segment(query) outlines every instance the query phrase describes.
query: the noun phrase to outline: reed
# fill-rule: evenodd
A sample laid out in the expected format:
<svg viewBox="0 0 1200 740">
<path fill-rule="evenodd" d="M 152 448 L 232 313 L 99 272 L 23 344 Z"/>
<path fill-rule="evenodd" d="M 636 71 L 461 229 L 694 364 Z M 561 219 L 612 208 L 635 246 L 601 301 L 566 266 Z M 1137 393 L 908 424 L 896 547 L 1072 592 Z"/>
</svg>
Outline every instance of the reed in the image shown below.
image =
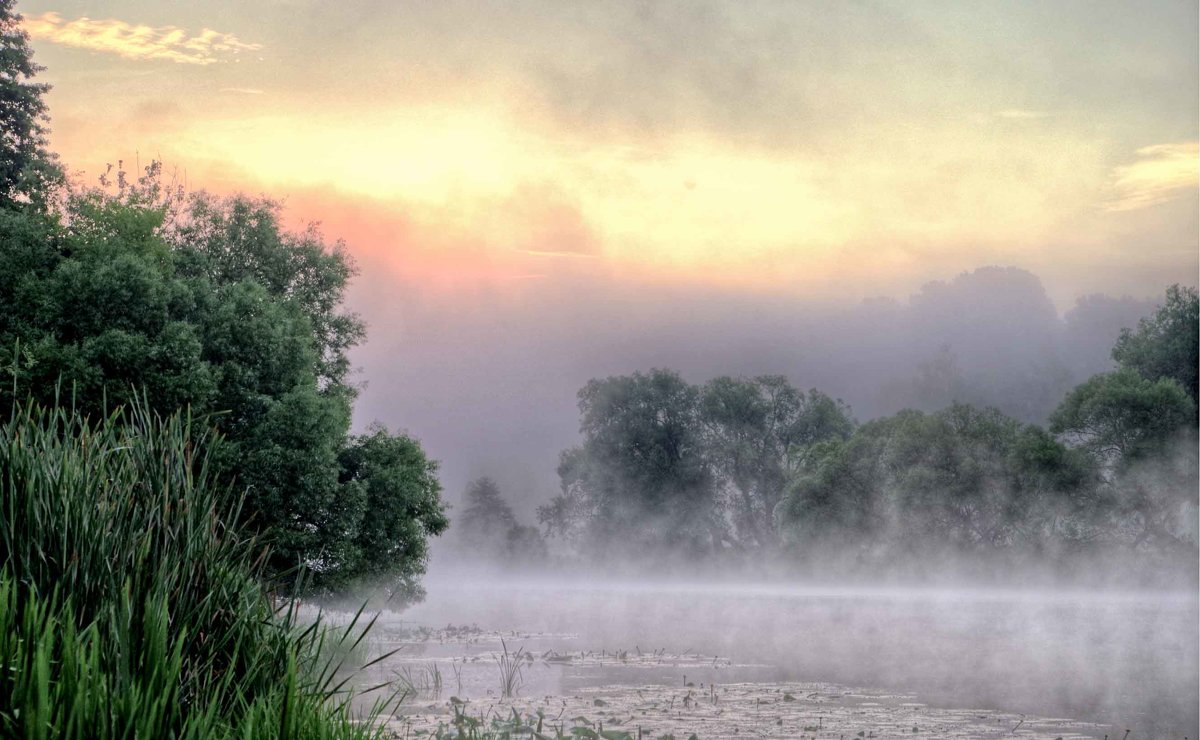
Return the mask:
<svg viewBox="0 0 1200 740">
<path fill-rule="evenodd" d="M 292 598 L 280 609 L 260 581 L 263 546 L 237 529 L 238 497 L 214 484 L 208 454 L 220 442 L 185 413 L 161 418 L 139 403 L 97 420 L 87 420 L 65 408 L 20 407 L 0 429 L 0 661 L 0 736 L 34 738 L 200 737 L 287 738 L 380 737 L 380 724 L 355 721 L 346 689 L 349 669 L 338 656 L 352 653 L 370 627 L 359 617 L 338 630 L 299 622 Z"/>
</svg>

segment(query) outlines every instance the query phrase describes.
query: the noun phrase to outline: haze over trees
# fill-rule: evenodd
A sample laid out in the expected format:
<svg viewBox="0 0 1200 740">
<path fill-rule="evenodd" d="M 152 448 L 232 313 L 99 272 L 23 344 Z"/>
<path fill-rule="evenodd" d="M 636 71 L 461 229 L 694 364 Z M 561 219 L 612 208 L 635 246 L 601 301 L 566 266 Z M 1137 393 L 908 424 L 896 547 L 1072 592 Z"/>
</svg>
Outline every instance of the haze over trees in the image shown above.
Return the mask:
<svg viewBox="0 0 1200 740">
<path fill-rule="evenodd" d="M 799 392 L 780 376 L 766 376 L 753 379 L 717 378 L 703 387 L 692 386 L 671 370 L 653 370 L 648 373 L 592 381 L 579 392 L 583 445 L 563 452 L 559 467 L 563 493 L 539 509 L 539 520 L 551 536 L 577 540 L 588 553 L 653 550 L 689 557 L 702 557 L 722 550 L 757 551 L 772 547 L 778 536 L 772 519 L 785 484 L 811 446 L 826 439 L 847 437 L 854 427 L 847 406 L 816 391 Z"/>
<path fill-rule="evenodd" d="M 495 481 L 485 476 L 474 480 L 468 486 L 464 495 L 464 510 L 455 520 L 456 539 L 462 548 L 474 558 L 481 558 L 506 567 L 535 565 L 544 566 L 547 550 L 543 537 L 536 527 L 521 524 L 505 499 Z"/>
<path fill-rule="evenodd" d="M 1155 314 L 1140 323 L 1137 331 L 1114 332 L 1116 371 L 1095 375 L 1062 396 L 1045 429 L 997 410 L 955 401 L 934 412 L 908 409 L 858 425 L 845 404 L 813 389 L 803 394 L 782 377 L 718 378 L 697 387 L 670 370 L 659 370 L 590 381 L 579 393 L 581 445 L 561 453 L 561 493 L 538 511 L 548 536 L 568 543 L 581 557 L 635 560 L 648 552 L 692 562 L 788 562 L 812 572 L 885 572 L 920 576 L 953 562 L 957 568 L 1023 564 L 1066 567 L 1102 552 L 1121 552 L 1142 563 L 1164 558 L 1186 567 L 1197 551 L 1196 404 L 1182 382 L 1195 382 L 1197 323 L 1196 290 L 1172 286 Z M 928 375 L 953 378 L 951 357 L 928 369 Z"/>
</svg>

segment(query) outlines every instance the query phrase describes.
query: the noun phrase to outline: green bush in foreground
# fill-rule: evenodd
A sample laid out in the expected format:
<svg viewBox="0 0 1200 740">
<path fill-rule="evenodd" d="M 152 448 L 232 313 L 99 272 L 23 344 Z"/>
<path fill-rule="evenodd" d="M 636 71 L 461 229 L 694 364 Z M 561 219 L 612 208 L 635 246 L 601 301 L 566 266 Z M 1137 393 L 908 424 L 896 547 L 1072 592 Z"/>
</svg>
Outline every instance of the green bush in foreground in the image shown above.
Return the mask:
<svg viewBox="0 0 1200 740">
<path fill-rule="evenodd" d="M 206 453 L 213 441 L 181 414 L 162 419 L 136 407 L 91 423 L 65 410 L 19 410 L 0 432 L 0 736 L 33 738 L 378 737 L 378 727 L 353 721 L 347 696 L 339 692 L 340 656 L 350 653 L 364 630 L 354 626 L 333 633 L 317 625 L 301 626 L 292 610 L 277 610 L 258 580 L 260 561 L 254 540 L 227 525 L 237 512 L 222 510 L 229 498 L 211 483 Z"/>
</svg>

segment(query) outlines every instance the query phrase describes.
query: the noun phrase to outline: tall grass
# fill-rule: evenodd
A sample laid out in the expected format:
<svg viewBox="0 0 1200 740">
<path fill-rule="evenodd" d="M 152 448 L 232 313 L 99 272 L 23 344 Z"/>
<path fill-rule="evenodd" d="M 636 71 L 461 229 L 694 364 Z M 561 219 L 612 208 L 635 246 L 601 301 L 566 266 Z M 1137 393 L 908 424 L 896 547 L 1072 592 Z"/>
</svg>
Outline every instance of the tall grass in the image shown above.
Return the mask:
<svg viewBox="0 0 1200 740">
<path fill-rule="evenodd" d="M 501 639 L 503 652 L 496 657 L 497 664 L 500 672 L 500 690 L 502 698 L 510 698 L 515 696 L 522 686 L 523 680 L 521 665 L 527 654 L 522 646 L 516 652 L 510 654 L 503 639 Z"/>
<path fill-rule="evenodd" d="M 259 580 L 260 545 L 228 524 L 237 520 L 235 497 L 215 486 L 207 462 L 213 439 L 184 414 L 161 418 L 137 405 L 91 423 L 63 409 L 21 408 L 0 430 L 0 718 L 0 736 L 34 738 L 202 737 L 285 738 L 379 737 L 379 726 L 355 721 L 339 680 L 345 680 L 332 643 L 343 646 L 362 639 L 362 624 L 331 632 L 318 625 L 301 626 L 293 609 L 277 610 Z"/>
</svg>

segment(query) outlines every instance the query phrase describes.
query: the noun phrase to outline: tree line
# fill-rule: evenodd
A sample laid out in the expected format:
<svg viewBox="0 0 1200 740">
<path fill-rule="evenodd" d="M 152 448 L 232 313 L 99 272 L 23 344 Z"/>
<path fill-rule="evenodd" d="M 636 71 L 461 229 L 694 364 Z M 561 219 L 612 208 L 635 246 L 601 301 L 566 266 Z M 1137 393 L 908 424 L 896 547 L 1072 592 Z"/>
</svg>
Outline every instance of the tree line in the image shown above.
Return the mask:
<svg viewBox="0 0 1200 740">
<path fill-rule="evenodd" d="M 935 412 L 909 410 L 858 424 L 847 405 L 816 390 L 800 391 L 782 376 L 720 377 L 699 386 L 664 368 L 591 381 L 579 393 L 581 444 L 562 452 L 558 469 L 562 492 L 537 510 L 545 537 L 583 560 L 635 562 L 649 553 L 683 562 L 784 562 L 831 570 L 890 571 L 925 567 L 932 563 L 989 561 L 1066 565 L 1101 554 L 1144 562 L 1194 563 L 1196 555 L 1198 309 L 1195 288 L 1170 286 L 1156 312 L 1115 336 L 1112 371 L 1096 375 L 1068 392 L 1044 426 L 1023 423 L 996 410 L 957 402 Z M 472 485 L 467 513 L 481 534 L 489 525 L 507 533 L 518 526 L 490 479 Z"/>
</svg>

